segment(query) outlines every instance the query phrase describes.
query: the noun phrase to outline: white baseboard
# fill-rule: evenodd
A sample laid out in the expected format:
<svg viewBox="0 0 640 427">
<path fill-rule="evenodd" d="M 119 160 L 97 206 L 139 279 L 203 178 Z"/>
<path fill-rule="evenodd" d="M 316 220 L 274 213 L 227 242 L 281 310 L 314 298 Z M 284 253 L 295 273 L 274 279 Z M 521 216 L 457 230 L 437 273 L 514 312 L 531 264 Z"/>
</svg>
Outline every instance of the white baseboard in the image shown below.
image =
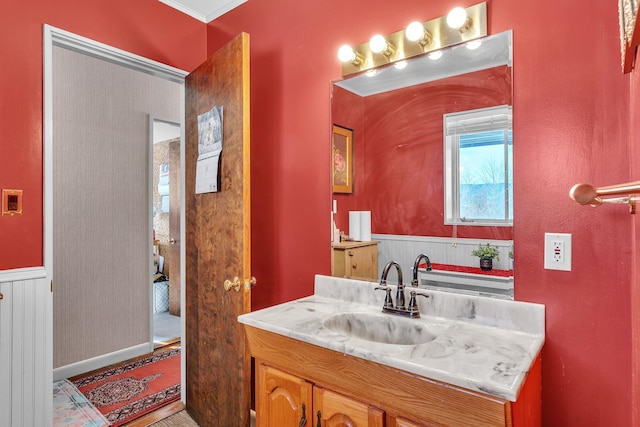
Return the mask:
<svg viewBox="0 0 640 427">
<path fill-rule="evenodd" d="M 153 352 L 153 343 L 151 342 L 127 348 L 114 352 L 81 361 L 57 368 L 53 369 L 53 381 L 69 378 L 75 376 L 98 369 L 114 364 L 138 357 Z"/>
</svg>

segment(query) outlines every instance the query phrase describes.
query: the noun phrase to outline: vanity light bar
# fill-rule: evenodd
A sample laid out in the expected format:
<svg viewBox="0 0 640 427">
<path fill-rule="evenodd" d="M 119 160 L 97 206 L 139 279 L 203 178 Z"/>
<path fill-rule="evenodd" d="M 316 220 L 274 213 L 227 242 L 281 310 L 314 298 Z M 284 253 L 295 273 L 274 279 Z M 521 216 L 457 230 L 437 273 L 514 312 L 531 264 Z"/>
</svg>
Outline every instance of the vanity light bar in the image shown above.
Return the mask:
<svg viewBox="0 0 640 427">
<path fill-rule="evenodd" d="M 405 29 L 383 37 L 388 45 L 394 48 L 386 50 L 382 53 L 374 53 L 367 42 L 353 48 L 353 55 L 348 57 L 357 58 L 357 60 L 346 61 L 342 63 L 342 75 L 346 76 L 413 57 L 486 36 L 487 31 L 486 1 L 464 9 L 467 14 L 466 26 L 459 28 L 451 28 L 447 23 L 447 17 L 445 16 L 422 23 L 426 37 L 416 41 L 411 41 L 405 37 Z"/>
</svg>

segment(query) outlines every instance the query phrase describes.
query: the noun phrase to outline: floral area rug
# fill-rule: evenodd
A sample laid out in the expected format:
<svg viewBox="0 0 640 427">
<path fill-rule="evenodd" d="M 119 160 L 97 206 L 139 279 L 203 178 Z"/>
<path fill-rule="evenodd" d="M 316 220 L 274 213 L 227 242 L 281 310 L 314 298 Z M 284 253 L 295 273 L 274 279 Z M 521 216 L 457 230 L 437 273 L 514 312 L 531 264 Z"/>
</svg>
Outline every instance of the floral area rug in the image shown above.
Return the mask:
<svg viewBox="0 0 640 427">
<path fill-rule="evenodd" d="M 82 393 L 105 417 L 108 421 L 110 426 L 120 426 L 157 409 L 180 398 L 180 349 L 177 348 L 139 359 L 131 362 L 90 374 L 86 376 L 73 379 L 73 383 Z"/>
<path fill-rule="evenodd" d="M 104 427 L 109 426 L 109 423 L 103 415 L 96 409 L 72 383 L 67 380 L 61 380 L 53 383 L 53 426 L 80 427 Z"/>
</svg>

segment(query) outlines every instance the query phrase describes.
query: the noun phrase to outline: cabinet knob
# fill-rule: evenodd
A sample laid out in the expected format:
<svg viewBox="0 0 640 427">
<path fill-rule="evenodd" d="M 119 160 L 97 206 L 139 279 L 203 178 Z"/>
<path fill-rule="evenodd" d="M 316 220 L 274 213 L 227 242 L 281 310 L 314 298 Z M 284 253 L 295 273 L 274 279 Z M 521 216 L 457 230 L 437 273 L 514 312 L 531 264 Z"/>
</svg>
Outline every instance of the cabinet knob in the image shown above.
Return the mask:
<svg viewBox="0 0 640 427">
<path fill-rule="evenodd" d="M 0 299 L 1 301 L 4 297 L 2 293 L 0 291 Z"/>
<path fill-rule="evenodd" d="M 352 257 L 353 255 L 354 257 L 354 255 L 353 251 L 348 251 L 348 255 Z"/>
<path fill-rule="evenodd" d="M 352 264 L 352 268 L 355 269 L 357 269 L 357 263 L 353 263 L 355 264 Z"/>
</svg>

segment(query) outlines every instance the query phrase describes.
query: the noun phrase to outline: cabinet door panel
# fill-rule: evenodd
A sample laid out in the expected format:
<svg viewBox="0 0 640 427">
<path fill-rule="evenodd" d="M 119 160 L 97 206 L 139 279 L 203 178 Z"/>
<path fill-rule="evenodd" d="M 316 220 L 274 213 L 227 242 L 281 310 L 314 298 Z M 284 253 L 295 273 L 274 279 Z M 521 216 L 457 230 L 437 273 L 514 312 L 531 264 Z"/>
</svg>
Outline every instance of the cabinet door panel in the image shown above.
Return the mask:
<svg viewBox="0 0 640 427">
<path fill-rule="evenodd" d="M 317 387 L 314 387 L 314 412 L 319 415 L 321 422 L 320 427 L 384 427 L 384 411 L 370 406 L 366 404 L 334 392 Z"/>
<path fill-rule="evenodd" d="M 377 245 L 368 246 L 347 250 L 350 270 L 349 277 L 377 280 Z"/>
<path fill-rule="evenodd" d="M 258 364 L 257 387 L 256 400 L 257 404 L 256 419 L 256 427 L 295 426 L 301 425 L 302 420 L 307 419 L 305 426 L 311 427 L 313 423 L 312 410 L 312 384 L 300 378 L 262 364 Z"/>
</svg>

